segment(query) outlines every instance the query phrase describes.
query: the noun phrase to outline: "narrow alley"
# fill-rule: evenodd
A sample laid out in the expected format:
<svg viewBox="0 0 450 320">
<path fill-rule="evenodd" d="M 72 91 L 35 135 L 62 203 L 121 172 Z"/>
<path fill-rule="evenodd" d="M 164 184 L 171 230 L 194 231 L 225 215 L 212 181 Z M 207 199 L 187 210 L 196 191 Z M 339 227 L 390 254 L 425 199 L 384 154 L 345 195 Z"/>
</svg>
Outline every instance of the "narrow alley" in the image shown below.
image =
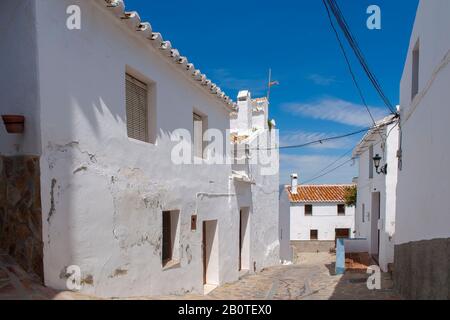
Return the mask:
<svg viewBox="0 0 450 320">
<path fill-rule="evenodd" d="M 259 273 L 242 277 L 239 281 L 222 286 L 205 296 L 197 295 L 148 297 L 135 297 L 131 299 L 146 300 L 176 300 L 180 299 L 187 300 L 356 300 L 397 300 L 402 299 L 392 291 L 392 282 L 388 273 L 382 273 L 381 290 L 369 290 L 366 284 L 368 275 L 363 269 L 349 270 L 343 275 L 334 275 L 334 265 L 335 255 L 328 253 L 305 253 L 296 257 L 296 264 L 268 268 Z M 98 298 L 71 292 L 59 292 L 46 288 L 15 264 L 5 255 L 1 255 L 0 266 L 0 300 L 12 299 L 33 300 L 51 299 L 58 300 L 94 300 Z"/>
</svg>

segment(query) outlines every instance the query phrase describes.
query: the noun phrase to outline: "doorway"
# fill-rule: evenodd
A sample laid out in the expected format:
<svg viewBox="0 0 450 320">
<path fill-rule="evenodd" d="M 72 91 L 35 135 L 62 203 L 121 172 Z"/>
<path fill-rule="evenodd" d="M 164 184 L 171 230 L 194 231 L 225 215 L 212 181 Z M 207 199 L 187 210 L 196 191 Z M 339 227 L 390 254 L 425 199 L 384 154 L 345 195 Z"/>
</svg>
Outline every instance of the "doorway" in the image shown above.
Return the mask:
<svg viewBox="0 0 450 320">
<path fill-rule="evenodd" d="M 238 270 L 240 271 L 245 270 L 249 270 L 250 266 L 250 243 L 249 220 L 249 208 L 241 208 L 240 212 L 239 229 L 239 261 Z"/>
<path fill-rule="evenodd" d="M 371 221 L 371 254 L 374 259 L 378 262 L 379 256 L 380 236 L 380 232 L 378 226 L 379 221 L 380 217 L 380 192 L 373 192 L 372 195 Z"/>
<path fill-rule="evenodd" d="M 210 221 L 203 221 L 203 228 L 202 232 L 203 238 L 202 244 L 203 254 L 203 285 L 211 285 L 215 286 L 219 285 L 219 248 L 217 226 L 217 220 L 212 220 Z"/>
</svg>

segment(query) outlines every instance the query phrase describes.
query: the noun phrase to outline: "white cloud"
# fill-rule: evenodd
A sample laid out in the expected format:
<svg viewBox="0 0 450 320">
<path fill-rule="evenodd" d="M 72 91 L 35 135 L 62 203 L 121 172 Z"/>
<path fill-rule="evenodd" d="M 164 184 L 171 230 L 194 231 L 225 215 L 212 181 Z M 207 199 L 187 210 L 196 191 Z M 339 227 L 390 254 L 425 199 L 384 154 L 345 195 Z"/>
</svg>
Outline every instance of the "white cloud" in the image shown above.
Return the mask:
<svg viewBox="0 0 450 320">
<path fill-rule="evenodd" d="M 301 155 L 281 154 L 280 157 L 281 168 L 280 173 L 280 183 L 285 184 L 290 184 L 290 174 L 295 173 L 299 174 L 299 183 L 302 183 L 312 178 L 317 173 L 329 165 L 334 161 L 338 160 L 339 156 L 319 155 Z M 354 176 L 357 176 L 357 166 L 351 162 L 338 169 L 310 183 L 313 184 L 328 184 L 351 183 Z M 348 158 L 344 158 L 340 160 L 335 164 L 323 172 L 324 173 L 338 166 L 348 160 L 350 158 L 350 154 Z"/>
<path fill-rule="evenodd" d="M 254 97 L 265 94 L 267 89 L 267 78 L 238 78 L 232 75 L 228 70 L 224 69 L 216 69 L 211 72 L 211 78 L 218 84 L 221 89 L 227 89 L 239 91 L 240 90 L 250 90 Z"/>
<path fill-rule="evenodd" d="M 337 82 L 336 77 L 334 76 L 325 76 L 318 74 L 312 74 L 308 76 L 307 79 L 312 81 L 314 84 L 322 86 L 328 86 L 332 84 Z"/>
<path fill-rule="evenodd" d="M 286 110 L 300 116 L 316 119 L 332 121 L 338 123 L 360 127 L 367 127 L 373 125 L 372 121 L 365 107 L 365 106 L 334 98 L 324 98 L 326 99 L 319 100 L 313 103 L 290 103 L 283 106 Z M 376 121 L 381 119 L 387 115 L 387 112 L 383 109 L 374 107 L 370 107 L 371 112 Z"/>
<path fill-rule="evenodd" d="M 326 138 L 339 135 L 339 133 L 312 132 L 311 132 L 299 130 L 295 131 L 281 131 L 280 142 L 280 146 L 286 146 L 299 145 Z M 357 140 L 351 137 L 347 137 L 341 139 L 328 141 L 312 145 L 308 148 L 317 149 L 335 149 L 348 148 L 351 146 L 356 144 Z"/>
</svg>

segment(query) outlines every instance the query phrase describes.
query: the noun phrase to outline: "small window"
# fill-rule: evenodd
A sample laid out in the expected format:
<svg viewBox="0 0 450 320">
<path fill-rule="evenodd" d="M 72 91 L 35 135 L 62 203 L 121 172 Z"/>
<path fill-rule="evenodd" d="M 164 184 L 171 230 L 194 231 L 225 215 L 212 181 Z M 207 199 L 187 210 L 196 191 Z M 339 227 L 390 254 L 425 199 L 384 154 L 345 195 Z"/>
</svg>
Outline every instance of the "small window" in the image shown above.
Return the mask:
<svg viewBox="0 0 450 320">
<path fill-rule="evenodd" d="M 162 244 L 162 262 L 163 266 L 164 266 L 173 261 L 177 259 L 178 257 L 176 250 L 176 240 L 178 232 L 179 211 L 163 211 L 162 236 L 163 243 Z"/>
<path fill-rule="evenodd" d="M 310 230 L 310 240 L 318 240 L 318 230 Z"/>
<path fill-rule="evenodd" d="M 206 124 L 205 117 L 197 113 L 193 113 L 193 138 L 194 156 L 199 158 L 203 158 L 204 144 L 203 140 L 203 136 L 205 131 Z"/>
<path fill-rule="evenodd" d="M 372 144 L 369 148 L 369 179 L 372 179 L 373 177 L 373 172 L 374 164 L 373 160 L 374 154 L 373 146 Z"/>
<path fill-rule="evenodd" d="M 344 204 L 338 204 L 337 207 L 337 211 L 339 216 L 345 216 L 345 213 L 346 209 Z"/>
<path fill-rule="evenodd" d="M 149 142 L 148 108 L 148 88 L 146 84 L 128 74 L 126 76 L 126 105 L 127 129 L 128 137 L 145 142 Z"/>
<path fill-rule="evenodd" d="M 311 216 L 312 214 L 312 207 L 314 206 L 310 205 L 305 205 L 305 216 Z"/>
<path fill-rule="evenodd" d="M 363 202 L 362 207 L 362 221 L 364 224 L 365 220 L 365 205 Z"/>
<path fill-rule="evenodd" d="M 412 56 L 412 99 L 411 97 L 412 101 L 418 93 L 419 91 L 419 77 L 420 57 L 420 44 L 418 40 L 417 43 L 413 51 Z"/>
</svg>

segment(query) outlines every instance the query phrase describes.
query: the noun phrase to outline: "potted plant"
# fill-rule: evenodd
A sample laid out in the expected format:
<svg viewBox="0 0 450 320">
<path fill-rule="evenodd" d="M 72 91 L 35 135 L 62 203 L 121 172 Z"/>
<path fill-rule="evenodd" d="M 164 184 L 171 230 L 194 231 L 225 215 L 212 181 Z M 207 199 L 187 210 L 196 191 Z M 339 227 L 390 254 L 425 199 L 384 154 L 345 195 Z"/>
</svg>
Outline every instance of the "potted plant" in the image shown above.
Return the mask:
<svg viewBox="0 0 450 320">
<path fill-rule="evenodd" d="M 6 128 L 7 132 L 13 134 L 19 134 L 24 132 L 25 117 L 21 115 L 2 115 L 2 118 Z"/>
</svg>

